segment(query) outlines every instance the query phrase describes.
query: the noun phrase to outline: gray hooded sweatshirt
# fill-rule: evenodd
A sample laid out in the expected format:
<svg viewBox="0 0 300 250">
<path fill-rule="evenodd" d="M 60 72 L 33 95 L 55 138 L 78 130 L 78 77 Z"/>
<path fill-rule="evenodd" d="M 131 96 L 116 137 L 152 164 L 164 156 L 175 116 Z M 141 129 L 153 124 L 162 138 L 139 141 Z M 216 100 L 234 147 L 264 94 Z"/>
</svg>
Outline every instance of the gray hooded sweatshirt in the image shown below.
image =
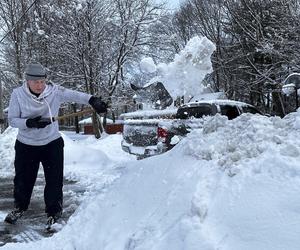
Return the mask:
<svg viewBox="0 0 300 250">
<path fill-rule="evenodd" d="M 40 116 L 46 118 L 58 116 L 58 113 L 61 103 L 68 102 L 74 102 L 87 105 L 91 95 L 85 93 L 67 89 L 52 83 L 47 84 L 45 90 L 37 97 L 30 92 L 26 82 L 24 82 L 23 85 L 13 90 L 10 100 L 8 114 L 9 125 L 19 129 L 18 132 L 17 139 L 24 144 L 38 146 L 47 144 L 61 136 L 59 132 L 57 120 L 44 128 L 36 129 L 38 128 L 29 128 L 25 125 L 28 118 L 33 118 Z"/>
</svg>

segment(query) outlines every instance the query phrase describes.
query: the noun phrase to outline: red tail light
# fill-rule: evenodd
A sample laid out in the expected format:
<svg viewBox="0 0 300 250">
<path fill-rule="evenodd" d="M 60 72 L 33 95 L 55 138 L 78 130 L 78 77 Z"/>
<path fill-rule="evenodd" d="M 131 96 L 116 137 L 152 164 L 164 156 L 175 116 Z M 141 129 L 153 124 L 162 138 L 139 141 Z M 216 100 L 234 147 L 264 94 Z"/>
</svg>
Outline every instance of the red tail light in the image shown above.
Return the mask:
<svg viewBox="0 0 300 250">
<path fill-rule="evenodd" d="M 167 134 L 168 136 L 168 131 L 165 129 L 160 127 L 159 126 L 157 130 L 158 140 L 161 142 L 165 142 L 166 140 Z"/>
</svg>

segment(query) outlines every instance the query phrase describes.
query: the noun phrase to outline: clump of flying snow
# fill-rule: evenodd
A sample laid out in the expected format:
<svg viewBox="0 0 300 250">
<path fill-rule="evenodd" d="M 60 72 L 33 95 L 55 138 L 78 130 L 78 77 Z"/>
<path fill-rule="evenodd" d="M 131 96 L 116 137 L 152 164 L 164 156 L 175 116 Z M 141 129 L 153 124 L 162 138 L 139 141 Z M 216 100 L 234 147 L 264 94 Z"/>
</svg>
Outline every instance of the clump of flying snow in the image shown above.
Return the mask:
<svg viewBox="0 0 300 250">
<path fill-rule="evenodd" d="M 145 58 L 141 60 L 140 64 L 140 68 L 142 72 L 147 73 L 154 73 L 156 70 L 156 66 L 152 58 L 148 57 L 149 58 Z"/>
<path fill-rule="evenodd" d="M 212 72 L 211 56 L 215 49 L 215 45 L 210 40 L 205 37 L 197 36 L 189 40 L 189 41 L 183 50 L 176 54 L 174 60 L 170 64 L 161 63 L 154 67 L 155 66 L 149 58 L 146 59 L 143 64 L 147 66 L 146 68 L 150 68 L 152 73 L 156 68 L 157 72 L 157 76 L 150 81 L 149 84 L 156 81 L 161 81 L 173 98 L 184 95 L 189 96 L 193 96 L 202 94 L 204 88 L 202 81 L 208 73 Z"/>
</svg>

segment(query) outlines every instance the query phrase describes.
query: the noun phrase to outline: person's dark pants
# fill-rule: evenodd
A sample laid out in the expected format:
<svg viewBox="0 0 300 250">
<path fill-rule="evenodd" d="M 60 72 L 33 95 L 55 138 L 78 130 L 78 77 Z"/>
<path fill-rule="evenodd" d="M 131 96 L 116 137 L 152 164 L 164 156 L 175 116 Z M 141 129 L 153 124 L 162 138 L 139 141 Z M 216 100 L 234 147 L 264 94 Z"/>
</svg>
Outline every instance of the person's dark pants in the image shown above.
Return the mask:
<svg viewBox="0 0 300 250">
<path fill-rule="evenodd" d="M 14 195 L 15 207 L 23 210 L 27 210 L 29 205 L 33 189 L 37 176 L 40 163 L 42 163 L 44 171 L 45 179 L 46 183 L 44 191 L 44 198 L 46 207 L 45 212 L 50 216 L 62 212 L 63 192 L 62 193 L 63 183 L 63 151 L 64 143 L 61 137 L 46 145 L 40 146 L 33 146 L 21 143 L 20 141 L 16 140 L 15 147 L 15 162 Z"/>
</svg>

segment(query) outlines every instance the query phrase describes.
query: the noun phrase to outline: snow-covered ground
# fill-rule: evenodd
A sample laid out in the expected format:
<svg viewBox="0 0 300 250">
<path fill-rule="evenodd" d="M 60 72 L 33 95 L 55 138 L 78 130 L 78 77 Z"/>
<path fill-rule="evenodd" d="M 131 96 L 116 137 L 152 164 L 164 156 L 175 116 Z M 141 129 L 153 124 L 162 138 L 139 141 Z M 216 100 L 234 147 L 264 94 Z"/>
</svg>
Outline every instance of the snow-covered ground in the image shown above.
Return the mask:
<svg viewBox="0 0 300 250">
<path fill-rule="evenodd" d="M 92 137 L 74 141 L 69 133 L 64 134 L 66 159 L 66 178 L 76 180 L 88 188 L 80 205 L 64 227 L 50 238 L 28 243 L 8 243 L 2 249 L 49 249 L 142 250 L 184 250 L 203 250 L 224 249 L 232 250 L 299 249 L 300 241 L 300 114 L 300 110 L 283 118 L 244 114 L 236 119 L 230 121 L 221 115 L 205 118 L 204 127 L 191 133 L 172 150 L 164 154 L 138 161 L 122 151 L 120 145 L 121 135 L 106 136 L 98 141 Z M 14 129 L 9 129 L 0 136 L 0 173 L 3 177 L 12 175 L 13 145 L 16 133 Z"/>
</svg>

